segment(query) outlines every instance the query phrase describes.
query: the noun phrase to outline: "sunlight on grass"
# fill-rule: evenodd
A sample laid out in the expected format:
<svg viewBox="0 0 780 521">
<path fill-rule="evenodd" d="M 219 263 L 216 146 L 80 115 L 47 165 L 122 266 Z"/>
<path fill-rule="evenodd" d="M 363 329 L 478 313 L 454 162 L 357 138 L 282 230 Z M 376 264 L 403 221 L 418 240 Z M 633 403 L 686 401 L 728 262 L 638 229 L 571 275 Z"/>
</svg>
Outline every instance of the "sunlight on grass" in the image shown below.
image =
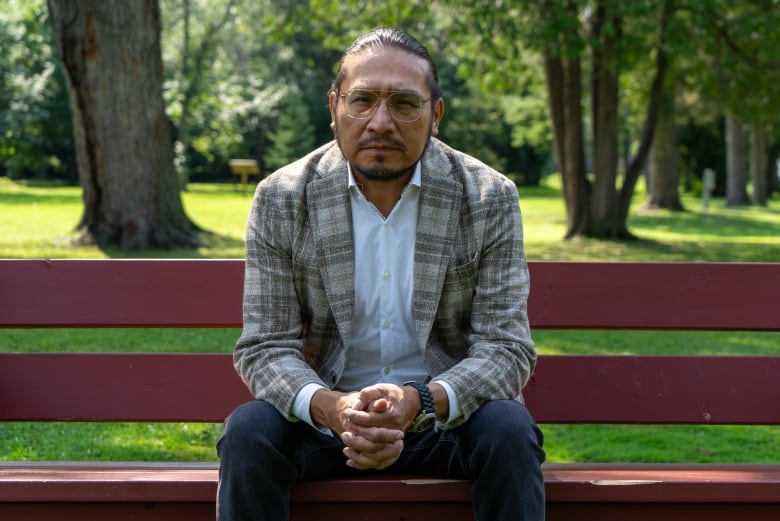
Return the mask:
<svg viewBox="0 0 780 521">
<path fill-rule="evenodd" d="M 563 241 L 567 220 L 558 178 L 549 176 L 541 187 L 519 187 L 524 223 L 526 253 L 529 260 L 780 262 L 780 206 L 775 198 L 767 208 L 755 207 L 728 209 L 717 199 L 707 211 L 691 194 L 681 194 L 687 212 L 647 211 L 642 208 L 644 197 L 639 187 L 628 223 L 630 230 L 643 240 L 632 242 L 599 241 L 587 239 Z M 82 209 L 80 188 L 43 183 L 17 183 L 0 177 L 0 258 L 242 258 L 244 254 L 244 229 L 252 197 L 231 184 L 191 184 L 181 197 L 188 216 L 208 232 L 200 234 L 204 245 L 198 249 L 123 251 L 93 247 L 70 246 Z M 780 426 L 682 426 L 544 425 L 549 461 L 669 461 L 780 462 Z M 18 423 L 0 422 L 0 460 L 82 460 L 215 461 L 214 447 L 222 426 L 211 424 Z M 780 333 L 734 332 L 534 330 L 533 334 L 540 354 L 727 354 L 780 355 Z M 236 329 L 0 329 L 0 351 L 63 351 L 230 352 L 240 331 Z"/>
<path fill-rule="evenodd" d="M 58 422 L 30 423 L 22 422 L 2 422 L 0 426 L 0 459 L 42 461 L 50 460 L 87 461 L 216 461 L 215 444 L 222 430 L 222 425 L 206 423 L 101 423 L 79 422 L 66 423 Z"/>
<path fill-rule="evenodd" d="M 0 178 L 0 228 L 4 232 L 0 237 L 0 258 L 105 258 L 120 257 L 177 258 L 201 257 L 216 258 L 242 258 L 244 254 L 244 231 L 251 202 L 251 193 L 243 194 L 232 184 L 193 184 L 182 195 L 183 204 L 188 215 L 196 224 L 209 232 L 201 234 L 204 246 L 195 250 L 190 249 L 172 250 L 146 250 L 138 252 L 125 252 L 109 249 L 104 251 L 95 246 L 74 246 L 70 243 L 76 238 L 75 230 L 82 213 L 81 191 L 79 187 L 26 184 L 13 182 L 5 178 Z"/>
<path fill-rule="evenodd" d="M 726 208 L 722 200 L 715 200 L 708 210 L 702 210 L 700 201 L 691 194 L 681 194 L 685 212 L 672 212 L 665 210 L 648 211 L 643 208 L 645 199 L 641 183 L 637 189 L 628 222 L 629 229 L 641 239 L 635 242 L 603 241 L 584 238 L 567 241 L 562 240 L 566 231 L 565 207 L 561 197 L 559 176 L 548 176 L 541 187 L 519 187 L 521 208 L 523 215 L 526 255 L 530 260 L 582 260 L 649 261 L 780 262 L 780 208 L 775 200 L 767 207 L 750 207 Z"/>
<path fill-rule="evenodd" d="M 630 230 L 643 240 L 632 242 L 601 241 L 588 239 L 565 241 L 566 216 L 557 176 L 551 176 L 539 187 L 519 187 L 527 256 L 532 260 L 717 261 L 780 261 L 780 208 L 774 199 L 768 207 L 725 208 L 721 200 L 714 201 L 709 210 L 703 210 L 698 200 L 690 194 L 681 194 L 687 212 L 643 211 L 644 195 L 639 187 L 628 223 Z M 118 258 L 122 257 L 177 258 L 242 258 L 244 253 L 244 230 L 251 201 L 251 193 L 244 194 L 233 184 L 191 184 L 182 195 L 185 210 L 192 220 L 209 232 L 201 234 L 204 245 L 198 249 L 165 250 L 146 250 L 138 252 L 125 252 L 114 249 L 102 250 L 96 247 L 74 247 L 70 245 L 82 208 L 80 187 L 16 183 L 0 177 L 0 227 L 5 232 L 0 238 L 0 258 Z"/>
</svg>

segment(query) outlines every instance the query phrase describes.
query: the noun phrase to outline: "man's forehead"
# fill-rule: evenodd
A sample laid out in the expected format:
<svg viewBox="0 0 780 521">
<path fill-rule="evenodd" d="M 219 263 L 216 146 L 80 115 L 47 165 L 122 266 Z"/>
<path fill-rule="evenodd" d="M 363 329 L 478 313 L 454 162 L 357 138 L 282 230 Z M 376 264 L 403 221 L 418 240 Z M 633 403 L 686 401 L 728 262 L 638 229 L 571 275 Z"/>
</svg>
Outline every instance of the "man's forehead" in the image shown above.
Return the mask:
<svg viewBox="0 0 780 521">
<path fill-rule="evenodd" d="M 391 90 L 407 90 L 413 87 L 419 88 L 427 85 L 427 78 L 429 71 L 429 65 L 425 59 L 403 50 L 394 48 L 371 48 L 346 56 L 342 64 L 347 85 L 365 88 L 379 88 Z M 378 81 L 382 85 L 375 85 Z"/>
</svg>

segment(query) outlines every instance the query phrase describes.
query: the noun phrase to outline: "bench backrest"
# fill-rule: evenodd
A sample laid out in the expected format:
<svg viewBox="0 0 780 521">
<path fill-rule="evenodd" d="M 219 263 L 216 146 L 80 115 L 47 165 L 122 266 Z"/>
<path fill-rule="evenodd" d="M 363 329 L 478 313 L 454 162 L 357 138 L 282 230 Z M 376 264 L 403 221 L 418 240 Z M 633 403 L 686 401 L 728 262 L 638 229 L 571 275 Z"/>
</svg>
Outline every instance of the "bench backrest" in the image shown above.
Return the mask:
<svg viewBox="0 0 780 521">
<path fill-rule="evenodd" d="M 533 328 L 600 328 L 780 331 L 780 315 L 777 311 L 780 298 L 780 263 L 656 263 L 550 262 L 529 262 L 532 284 L 529 300 L 529 315 Z M 244 264 L 242 260 L 0 260 L 0 327 L 241 327 L 241 300 Z"/>
<path fill-rule="evenodd" d="M 543 356 L 524 396 L 538 421 L 545 423 L 657 423 L 780 424 L 780 357 L 706 356 L 547 356 Z M 780 314 L 774 304 L 780 295 L 780 264 L 531 262 L 532 285 L 528 314 L 533 328 L 664 329 L 780 331 Z M 240 327 L 243 260 L 0 260 L 0 327 Z M 230 354 L 54 353 L 0 353 L 0 420 L 179 421 L 219 421 L 250 394 L 233 370 Z"/>
</svg>

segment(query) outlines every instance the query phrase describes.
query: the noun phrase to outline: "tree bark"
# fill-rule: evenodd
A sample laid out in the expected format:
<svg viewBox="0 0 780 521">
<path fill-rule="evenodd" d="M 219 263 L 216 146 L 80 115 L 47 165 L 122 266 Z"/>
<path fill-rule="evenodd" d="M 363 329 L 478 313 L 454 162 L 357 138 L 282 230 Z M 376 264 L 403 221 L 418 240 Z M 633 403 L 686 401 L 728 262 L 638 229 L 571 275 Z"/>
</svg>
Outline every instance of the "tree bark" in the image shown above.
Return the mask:
<svg viewBox="0 0 780 521">
<path fill-rule="evenodd" d="M 726 125 L 727 174 L 726 199 L 726 205 L 729 207 L 749 205 L 750 201 L 747 192 L 747 172 L 746 149 L 746 141 L 743 124 L 733 113 L 727 110 L 725 119 Z"/>
<path fill-rule="evenodd" d="M 583 234 L 589 222 L 590 208 L 590 185 L 585 174 L 584 143 L 582 123 L 581 96 L 581 73 L 579 60 L 574 58 L 553 57 L 549 51 L 545 56 L 545 72 L 554 137 L 556 156 L 561 174 L 567 213 L 567 230 L 565 235 L 567 239 Z"/>
<path fill-rule="evenodd" d="M 592 87 L 593 163 L 594 181 L 591 205 L 591 219 L 588 236 L 613 239 L 625 238 L 627 231 L 624 222 L 620 222 L 618 212 L 618 193 L 616 188 L 618 159 L 618 109 L 619 95 L 617 53 L 617 47 L 621 37 L 621 19 L 612 13 L 613 7 L 610 0 L 600 0 L 597 4 L 591 24 L 591 35 L 598 43 L 592 47 Z"/>
<path fill-rule="evenodd" d="M 131 249 L 197 244 L 196 228 L 184 213 L 173 160 L 172 138 L 162 98 L 162 68 L 160 48 L 160 15 L 157 0 L 118 1 L 94 0 L 48 0 L 49 14 L 66 73 L 72 113 L 80 182 L 83 188 L 84 212 L 78 226 L 84 240 Z"/>
<path fill-rule="evenodd" d="M 767 166 L 768 158 L 766 140 L 766 134 L 764 130 L 757 126 L 752 126 L 750 136 L 751 136 L 750 147 L 750 171 L 753 189 L 752 194 L 752 202 L 757 205 L 766 206 L 768 201 L 769 187 L 769 179 Z"/>
<path fill-rule="evenodd" d="M 679 166 L 680 159 L 677 149 L 675 113 L 675 95 L 672 89 L 668 87 L 663 92 L 660 101 L 651 156 L 648 180 L 648 199 L 645 207 L 652 209 L 664 208 L 674 211 L 680 211 L 684 210 L 679 194 L 680 171 Z"/>
</svg>

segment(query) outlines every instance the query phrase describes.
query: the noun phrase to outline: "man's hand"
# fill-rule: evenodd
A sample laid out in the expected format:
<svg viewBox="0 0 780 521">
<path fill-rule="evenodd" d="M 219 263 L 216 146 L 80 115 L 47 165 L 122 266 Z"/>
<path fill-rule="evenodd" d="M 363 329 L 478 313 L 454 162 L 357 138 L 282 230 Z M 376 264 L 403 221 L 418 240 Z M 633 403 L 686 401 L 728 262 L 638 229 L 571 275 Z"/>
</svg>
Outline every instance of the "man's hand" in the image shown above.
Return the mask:
<svg viewBox="0 0 780 521">
<path fill-rule="evenodd" d="M 320 390 L 315 393 L 310 406 L 313 420 L 319 424 L 329 428 L 340 437 L 345 445 L 344 453 L 347 458 L 347 465 L 359 469 L 383 469 L 395 462 L 403 449 L 403 430 L 392 427 L 392 421 L 387 421 L 390 402 L 379 399 L 366 402 L 360 399 L 360 393 L 341 393 L 336 391 Z"/>
<path fill-rule="evenodd" d="M 389 384 L 378 384 L 363 389 L 358 394 L 358 402 L 352 407 L 353 411 L 350 416 L 350 423 L 358 427 L 370 427 L 377 426 L 405 431 L 411 424 L 421 408 L 419 394 L 414 388 L 407 386 L 400 386 Z"/>
</svg>

